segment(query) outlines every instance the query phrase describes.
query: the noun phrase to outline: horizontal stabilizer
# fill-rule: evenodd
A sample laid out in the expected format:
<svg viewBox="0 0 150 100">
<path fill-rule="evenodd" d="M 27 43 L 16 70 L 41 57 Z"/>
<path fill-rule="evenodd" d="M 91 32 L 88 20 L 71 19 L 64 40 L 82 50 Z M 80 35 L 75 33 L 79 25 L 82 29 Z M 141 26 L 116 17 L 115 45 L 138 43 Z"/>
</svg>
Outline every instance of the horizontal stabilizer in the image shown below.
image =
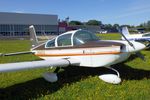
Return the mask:
<svg viewBox="0 0 150 100">
<path fill-rule="evenodd" d="M 60 59 L 56 59 L 58 60 L 44 60 L 38 61 L 24 62 L 12 63 L 4 64 L 0 64 L 0 72 L 8 72 L 20 70 L 30 69 L 37 68 L 53 67 L 65 67 L 70 65 L 71 63 L 71 65 L 78 64 L 80 63 L 75 60 Z"/>
<path fill-rule="evenodd" d="M 32 48 L 38 45 L 39 43 L 39 41 L 38 41 L 35 29 L 33 25 L 31 25 L 30 27 L 29 25 L 30 38 L 30 39 L 32 43 Z"/>
</svg>

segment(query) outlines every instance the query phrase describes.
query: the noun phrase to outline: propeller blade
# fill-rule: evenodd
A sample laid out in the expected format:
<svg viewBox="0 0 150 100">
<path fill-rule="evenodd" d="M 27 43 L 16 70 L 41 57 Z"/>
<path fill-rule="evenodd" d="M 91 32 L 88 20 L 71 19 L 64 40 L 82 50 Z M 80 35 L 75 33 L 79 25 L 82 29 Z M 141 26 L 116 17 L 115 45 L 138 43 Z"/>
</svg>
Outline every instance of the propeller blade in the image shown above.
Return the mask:
<svg viewBox="0 0 150 100">
<path fill-rule="evenodd" d="M 144 61 L 146 61 L 145 57 L 144 56 L 141 52 L 136 52 L 135 54 L 141 59 Z"/>
<path fill-rule="evenodd" d="M 147 48 L 150 48 L 150 41 L 149 44 L 146 45 Z"/>
<path fill-rule="evenodd" d="M 129 45 L 135 49 L 134 45 L 130 42 L 122 32 L 120 32 L 123 37 L 128 43 Z M 125 28 L 127 27 L 122 27 Z"/>
</svg>

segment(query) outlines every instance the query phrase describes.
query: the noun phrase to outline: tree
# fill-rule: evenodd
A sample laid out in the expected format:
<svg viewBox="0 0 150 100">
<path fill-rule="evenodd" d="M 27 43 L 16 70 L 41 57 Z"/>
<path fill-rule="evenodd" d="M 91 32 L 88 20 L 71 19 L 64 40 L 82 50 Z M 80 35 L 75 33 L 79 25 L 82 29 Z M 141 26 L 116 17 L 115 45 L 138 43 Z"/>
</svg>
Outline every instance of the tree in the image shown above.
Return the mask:
<svg viewBox="0 0 150 100">
<path fill-rule="evenodd" d="M 120 27 L 119 24 L 114 24 L 113 27 L 115 28 L 119 28 Z"/>
<path fill-rule="evenodd" d="M 90 21 L 86 22 L 86 25 L 95 25 L 99 26 L 102 25 L 102 22 L 97 20 L 88 20 Z"/>
<path fill-rule="evenodd" d="M 107 30 L 112 28 L 112 25 L 110 24 L 105 24 L 104 27 L 104 29 L 108 29 Z"/>
<path fill-rule="evenodd" d="M 79 21 L 71 21 L 70 20 L 69 25 L 83 25 L 83 23 Z"/>
<path fill-rule="evenodd" d="M 150 31 L 150 21 L 146 21 L 148 22 L 141 23 L 138 27 L 137 25 L 136 28 L 142 28 L 146 30 L 146 31 Z"/>
<path fill-rule="evenodd" d="M 114 24 L 112 27 L 112 31 L 114 32 L 118 32 L 120 27 L 119 24 Z"/>
<path fill-rule="evenodd" d="M 146 26 L 146 31 L 150 31 L 150 21 L 147 21 Z"/>
</svg>

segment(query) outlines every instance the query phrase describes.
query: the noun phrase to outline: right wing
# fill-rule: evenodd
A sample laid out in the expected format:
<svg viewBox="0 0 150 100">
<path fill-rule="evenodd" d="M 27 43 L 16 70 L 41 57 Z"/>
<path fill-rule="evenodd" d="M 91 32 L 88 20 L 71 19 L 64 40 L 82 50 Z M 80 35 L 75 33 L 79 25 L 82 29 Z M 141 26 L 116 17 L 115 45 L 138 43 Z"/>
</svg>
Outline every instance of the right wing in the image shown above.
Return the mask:
<svg viewBox="0 0 150 100">
<path fill-rule="evenodd" d="M 80 63 L 80 62 L 74 59 L 59 59 L 55 60 L 53 59 L 51 60 L 45 60 L 37 61 L 25 62 L 11 63 L 4 64 L 0 64 L 0 72 L 8 72 L 22 70 L 28 69 L 39 68 L 52 67 L 50 66 L 55 67 L 65 67 L 71 65 L 79 65 Z"/>
</svg>

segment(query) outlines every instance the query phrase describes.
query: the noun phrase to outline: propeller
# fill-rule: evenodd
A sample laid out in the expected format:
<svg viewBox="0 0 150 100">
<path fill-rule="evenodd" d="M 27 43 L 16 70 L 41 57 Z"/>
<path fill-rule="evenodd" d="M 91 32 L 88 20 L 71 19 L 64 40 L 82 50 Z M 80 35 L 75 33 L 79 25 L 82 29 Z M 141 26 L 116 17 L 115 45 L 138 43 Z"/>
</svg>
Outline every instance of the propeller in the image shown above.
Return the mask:
<svg viewBox="0 0 150 100">
<path fill-rule="evenodd" d="M 120 32 L 123 37 L 128 43 L 129 45 L 135 49 L 134 45 L 130 42 L 122 32 L 123 31 Z M 126 27 L 122 27 L 122 31 L 124 29 L 125 30 L 128 28 Z"/>
<path fill-rule="evenodd" d="M 131 47 L 133 47 L 134 50 L 135 48 L 134 46 L 133 43 L 130 42 L 123 33 L 122 31 L 124 31 L 123 30 L 128 32 L 128 28 L 126 27 L 122 27 L 122 30 L 121 32 L 120 32 L 123 37 L 128 43 Z M 141 60 L 146 61 L 144 55 L 140 52 L 135 52 L 135 56 L 136 54 Z"/>
<path fill-rule="evenodd" d="M 146 45 L 147 48 L 150 48 L 150 41 L 148 41 L 148 43 Z"/>
<path fill-rule="evenodd" d="M 144 61 L 146 61 L 145 57 L 144 56 L 141 52 L 136 52 L 135 54 L 141 59 Z"/>
</svg>

